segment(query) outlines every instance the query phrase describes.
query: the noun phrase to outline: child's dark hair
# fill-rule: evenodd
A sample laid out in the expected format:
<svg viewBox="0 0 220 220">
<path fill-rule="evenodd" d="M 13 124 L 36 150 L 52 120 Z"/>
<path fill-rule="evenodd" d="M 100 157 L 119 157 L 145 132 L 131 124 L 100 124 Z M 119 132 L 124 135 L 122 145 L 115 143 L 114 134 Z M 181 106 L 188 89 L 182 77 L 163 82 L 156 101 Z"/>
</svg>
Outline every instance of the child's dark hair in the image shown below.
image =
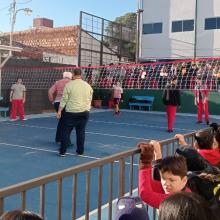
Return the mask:
<svg viewBox="0 0 220 220">
<path fill-rule="evenodd" d="M 212 149 L 213 143 L 214 141 L 214 137 L 213 133 L 209 130 L 204 130 L 206 131 L 201 131 L 196 133 L 195 136 L 195 140 L 197 141 L 199 149 Z"/>
<path fill-rule="evenodd" d="M 158 219 L 161 220 L 191 220 L 191 219 L 198 220 L 210 220 L 208 219 L 217 220 L 218 216 L 212 211 L 207 202 L 207 201 L 197 194 L 196 193 L 188 192 L 179 192 L 172 195 L 161 203 L 159 210 L 159 215 Z"/>
<path fill-rule="evenodd" d="M 171 172 L 173 175 L 180 176 L 182 178 L 186 176 L 187 176 L 187 166 L 186 159 L 182 156 L 169 156 L 162 159 L 162 160 L 159 166 L 159 169 L 161 173 L 167 172 Z"/>
<path fill-rule="evenodd" d="M 0 218 L 0 220 L 42 220 L 44 219 L 40 216 L 32 212 L 28 211 L 17 210 L 13 210 L 8 212 L 7 212 L 3 214 Z"/>
</svg>

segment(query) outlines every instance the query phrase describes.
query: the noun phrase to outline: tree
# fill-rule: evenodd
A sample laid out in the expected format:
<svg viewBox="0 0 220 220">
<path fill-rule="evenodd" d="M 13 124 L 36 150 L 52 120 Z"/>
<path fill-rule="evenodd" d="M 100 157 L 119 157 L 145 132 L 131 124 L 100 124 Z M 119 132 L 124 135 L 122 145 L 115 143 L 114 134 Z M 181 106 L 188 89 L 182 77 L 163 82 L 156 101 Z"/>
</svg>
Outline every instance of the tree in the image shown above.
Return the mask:
<svg viewBox="0 0 220 220">
<path fill-rule="evenodd" d="M 137 17 L 136 13 L 128 13 L 124 15 L 116 18 L 114 22 L 108 22 L 108 23 L 105 28 L 104 39 L 104 44 L 108 47 L 115 51 L 118 55 L 118 57 L 127 57 L 134 61 L 135 57 L 135 53 L 136 47 L 135 41 L 136 35 Z"/>
</svg>

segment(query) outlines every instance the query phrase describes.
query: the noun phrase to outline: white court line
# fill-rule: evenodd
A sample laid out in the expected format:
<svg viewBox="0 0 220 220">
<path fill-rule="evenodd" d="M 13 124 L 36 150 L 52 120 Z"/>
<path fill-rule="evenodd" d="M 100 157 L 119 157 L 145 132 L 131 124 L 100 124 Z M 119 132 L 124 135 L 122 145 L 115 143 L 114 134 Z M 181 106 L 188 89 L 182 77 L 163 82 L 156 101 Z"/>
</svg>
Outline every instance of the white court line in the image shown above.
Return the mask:
<svg viewBox="0 0 220 220">
<path fill-rule="evenodd" d="M 140 124 L 131 123 L 119 122 L 112 122 L 97 120 L 89 120 L 89 121 L 97 123 L 101 123 L 112 124 L 121 125 L 134 126 L 141 127 L 156 128 L 167 129 L 167 127 L 163 126 L 165 127 L 161 126 L 155 126 Z M 174 130 L 180 130 L 191 131 L 195 131 L 193 130 L 181 128 L 174 128 Z"/>
<path fill-rule="evenodd" d="M 85 132 L 88 134 L 100 135 L 107 136 L 122 138 L 132 139 L 141 140 L 151 140 L 149 139 L 148 139 L 140 137 L 135 137 L 127 136 L 117 135 L 105 133 L 91 132 Z M 36 128 L 45 129 L 51 130 L 55 130 L 57 128 L 44 127 L 40 126 L 24 125 L 13 123 L 5 123 L 3 124 L 14 125 L 24 127 Z"/>
<path fill-rule="evenodd" d="M 89 213 L 89 216 L 91 216 L 97 213 L 98 211 L 98 209 L 96 209 L 92 211 Z M 101 206 L 101 210 L 105 210 L 103 209 L 108 208 L 109 204 L 108 203 L 106 204 Z M 112 205 L 116 204 L 116 203 L 118 200 L 118 198 L 117 198 L 112 201 Z M 75 220 L 84 220 L 85 219 L 85 215 L 83 216 L 82 216 L 79 218 Z M 138 192 L 138 188 L 137 188 L 132 191 L 134 195 L 135 194 Z M 127 193 L 123 196 L 129 196 L 129 193 Z M 113 218 L 114 220 L 114 215 Z M 114 207 L 113 208 L 114 210 Z"/>
<path fill-rule="evenodd" d="M 47 149 L 39 148 L 30 147 L 22 145 L 12 144 L 1 142 L 0 141 L 0 146 L 1 144 L 4 145 L 14 147 L 20 148 L 33 150 L 45 152 L 55 153 L 57 154 L 60 152 L 56 151 Z M 81 155 L 70 153 L 66 153 L 66 155 L 69 155 L 74 156 L 87 158 L 92 159 L 96 159 L 94 160 L 102 159 L 100 158 L 91 156 Z"/>
<path fill-rule="evenodd" d="M 38 151 L 47 152 L 54 153 L 58 154 L 59 153 L 58 151 L 48 150 L 50 149 L 38 148 L 30 147 L 22 145 L 12 144 L 1 142 L 0 141 L 0 145 L 4 145 L 14 147 L 26 149 Z M 101 158 L 92 156 L 81 155 L 70 153 L 66 153 L 66 155 L 81 157 L 92 159 L 98 160 L 103 158 Z M 125 164 L 130 165 L 130 163 L 129 162 L 125 162 Z M 134 166 L 138 166 L 138 164 L 133 163 Z M 31 154 L 36 153 L 34 152 L 29 152 L 30 155 Z M 114 161 L 118 163 L 120 161 Z M 24 153 L 27 154 L 28 154 L 28 153 Z"/>
</svg>

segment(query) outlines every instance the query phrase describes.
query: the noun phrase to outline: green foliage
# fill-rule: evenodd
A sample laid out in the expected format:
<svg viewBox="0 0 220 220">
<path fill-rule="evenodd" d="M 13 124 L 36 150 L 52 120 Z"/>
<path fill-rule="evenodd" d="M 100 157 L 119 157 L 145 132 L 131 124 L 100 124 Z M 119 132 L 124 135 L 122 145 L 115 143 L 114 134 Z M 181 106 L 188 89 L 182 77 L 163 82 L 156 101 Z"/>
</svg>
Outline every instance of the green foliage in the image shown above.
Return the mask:
<svg viewBox="0 0 220 220">
<path fill-rule="evenodd" d="M 136 46 L 135 42 L 136 28 L 137 23 L 136 21 L 137 17 L 136 13 L 128 13 L 124 15 L 116 18 L 114 22 L 110 22 L 106 25 L 105 29 L 104 40 L 104 44 L 108 47 L 110 48 L 117 53 L 120 58 L 122 56 L 127 57 L 133 59 L 135 58 L 135 54 Z"/>
<path fill-rule="evenodd" d="M 137 21 L 137 17 L 136 13 L 128 13 L 124 15 L 116 18 L 115 21 L 115 22 L 120 23 L 124 25 L 129 28 L 136 30 Z"/>
</svg>

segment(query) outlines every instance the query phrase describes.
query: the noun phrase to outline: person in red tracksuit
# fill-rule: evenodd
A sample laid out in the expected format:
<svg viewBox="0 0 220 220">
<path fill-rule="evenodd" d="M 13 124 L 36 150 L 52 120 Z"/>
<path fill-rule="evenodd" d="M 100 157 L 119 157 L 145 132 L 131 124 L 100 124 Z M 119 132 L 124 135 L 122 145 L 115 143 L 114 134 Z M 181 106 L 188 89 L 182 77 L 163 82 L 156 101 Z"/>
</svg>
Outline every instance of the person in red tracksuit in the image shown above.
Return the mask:
<svg viewBox="0 0 220 220">
<path fill-rule="evenodd" d="M 18 110 L 18 112 L 20 119 L 21 120 L 25 120 L 27 119 L 23 116 L 25 115 L 24 110 L 24 106 L 26 99 L 26 88 L 22 83 L 22 79 L 20 78 L 18 78 L 16 83 L 11 86 L 10 96 L 11 108 L 10 119 L 11 121 L 15 121 L 17 120 L 16 116 Z"/>
<path fill-rule="evenodd" d="M 187 166 L 186 159 L 182 156 L 172 156 L 166 157 L 162 159 L 161 148 L 159 142 L 155 141 L 151 141 L 150 143 L 139 143 L 138 146 L 141 151 L 140 155 L 139 172 L 139 186 L 138 184 L 139 191 L 139 195 L 144 202 L 154 208 L 158 209 L 161 203 L 171 195 L 178 192 L 182 191 L 191 192 L 191 190 L 186 186 L 187 182 Z M 152 180 L 152 166 L 153 164 L 157 166 L 159 164 L 158 168 L 159 170 L 160 180 Z M 154 157 L 155 161 L 152 161 Z"/>
<path fill-rule="evenodd" d="M 180 97 L 180 91 L 176 89 L 177 82 L 177 78 L 178 77 L 174 76 L 171 78 L 171 82 L 167 84 L 165 89 L 163 93 L 163 102 L 166 106 L 167 118 L 168 123 L 168 127 L 167 131 L 169 132 L 173 132 L 173 126 L 175 121 L 176 111 L 177 106 L 180 106 L 181 102 Z"/>
<path fill-rule="evenodd" d="M 206 86 L 202 85 L 202 81 L 201 76 L 197 76 L 196 84 L 194 94 L 195 94 L 195 98 L 194 103 L 197 107 L 197 116 L 198 120 L 197 123 L 202 123 L 202 114 L 204 110 L 205 120 L 207 125 L 209 125 L 209 120 L 208 103 L 208 90 L 204 87 Z"/>
</svg>

